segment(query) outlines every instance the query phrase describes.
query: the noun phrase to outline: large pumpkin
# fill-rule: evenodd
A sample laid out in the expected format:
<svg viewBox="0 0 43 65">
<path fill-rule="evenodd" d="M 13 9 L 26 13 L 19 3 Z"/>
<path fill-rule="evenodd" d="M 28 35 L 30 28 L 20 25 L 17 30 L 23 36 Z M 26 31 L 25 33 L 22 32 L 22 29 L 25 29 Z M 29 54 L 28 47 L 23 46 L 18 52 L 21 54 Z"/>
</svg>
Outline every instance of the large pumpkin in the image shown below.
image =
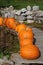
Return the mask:
<svg viewBox="0 0 43 65">
<path fill-rule="evenodd" d="M 16 30 L 18 33 L 22 30 L 26 29 L 27 26 L 25 24 L 21 24 L 17 26 L 16 29 Z"/>
<path fill-rule="evenodd" d="M 3 18 L 0 18 L 0 26 L 4 25 L 3 24 Z"/>
<path fill-rule="evenodd" d="M 33 32 L 28 30 L 22 30 L 19 35 L 19 38 L 20 40 L 27 39 L 27 38 L 33 40 L 34 36 L 33 37 Z"/>
<path fill-rule="evenodd" d="M 20 47 L 23 47 L 27 45 L 32 45 L 33 44 L 33 40 L 29 39 L 24 39 L 20 41 Z"/>
<path fill-rule="evenodd" d="M 34 45 L 28 45 L 26 46 L 25 46 L 21 48 L 20 49 L 20 54 L 22 58 L 29 59 L 35 59 L 39 57 L 40 56 L 40 52 L 38 47 Z"/>
</svg>

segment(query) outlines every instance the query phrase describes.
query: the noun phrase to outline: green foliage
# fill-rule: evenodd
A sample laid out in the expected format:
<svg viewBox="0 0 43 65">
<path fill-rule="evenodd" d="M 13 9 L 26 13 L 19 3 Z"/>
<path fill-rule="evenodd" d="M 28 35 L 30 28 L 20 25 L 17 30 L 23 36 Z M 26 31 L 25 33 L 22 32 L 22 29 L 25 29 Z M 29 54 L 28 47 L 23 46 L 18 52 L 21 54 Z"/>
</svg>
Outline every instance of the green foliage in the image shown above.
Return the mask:
<svg viewBox="0 0 43 65">
<path fill-rule="evenodd" d="M 3 58 L 3 54 L 1 50 L 0 51 L 0 58 Z"/>
<path fill-rule="evenodd" d="M 33 6 L 34 5 L 39 5 L 41 7 L 39 8 L 43 10 L 43 0 L 0 0 L 0 7 L 5 7 L 6 6 L 7 7 L 11 5 L 13 5 L 15 7 L 13 8 L 20 9 L 29 5 Z"/>
<path fill-rule="evenodd" d="M 11 55 L 9 52 L 10 51 L 2 52 L 2 49 L 0 52 L 0 56 L 1 60 L 5 55 L 7 59 L 9 59 Z"/>
<path fill-rule="evenodd" d="M 10 29 L 5 26 L 0 26 L 0 58 L 4 58 L 2 57 L 5 56 L 9 59 L 9 58 L 11 54 L 11 53 L 16 52 L 20 51 L 19 50 L 19 46 L 20 48 L 19 43 L 19 42 L 17 34 L 14 30 Z"/>
</svg>

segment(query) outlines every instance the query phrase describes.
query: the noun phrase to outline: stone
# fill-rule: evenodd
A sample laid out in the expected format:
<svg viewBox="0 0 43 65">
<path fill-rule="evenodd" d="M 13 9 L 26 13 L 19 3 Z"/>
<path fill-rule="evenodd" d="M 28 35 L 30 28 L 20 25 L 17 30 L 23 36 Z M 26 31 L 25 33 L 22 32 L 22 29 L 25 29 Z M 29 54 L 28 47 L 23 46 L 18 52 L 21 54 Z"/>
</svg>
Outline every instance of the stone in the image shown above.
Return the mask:
<svg viewBox="0 0 43 65">
<path fill-rule="evenodd" d="M 8 12 L 9 8 L 8 9 L 7 7 L 3 9 L 5 10 L 3 11 Z"/>
<path fill-rule="evenodd" d="M 7 61 L 8 60 L 6 56 L 4 56 L 3 59 L 5 61 Z"/>
<path fill-rule="evenodd" d="M 21 21 L 19 20 L 20 23 L 23 23 L 25 21 Z"/>
<path fill-rule="evenodd" d="M 8 9 L 9 12 L 13 11 L 14 7 L 11 5 Z"/>
<path fill-rule="evenodd" d="M 16 12 L 16 10 L 11 11 L 13 12 L 14 15 Z"/>
<path fill-rule="evenodd" d="M 5 13 L 3 17 L 7 17 L 5 18 L 9 17 L 9 14 L 8 13 Z"/>
<path fill-rule="evenodd" d="M 8 60 L 5 62 L 4 60 L 3 65 L 5 64 L 6 65 L 14 65 L 14 63 L 12 61 Z"/>
<path fill-rule="evenodd" d="M 24 13 L 21 14 L 21 15 L 26 17 L 27 15 Z"/>
<path fill-rule="evenodd" d="M 18 19 L 18 15 L 15 14 L 14 18 L 17 20 Z"/>
<path fill-rule="evenodd" d="M 27 10 L 30 11 L 31 11 L 31 6 L 27 6 Z"/>
<path fill-rule="evenodd" d="M 26 8 L 22 8 L 21 11 L 23 13 L 27 11 Z"/>
<path fill-rule="evenodd" d="M 25 15 L 33 15 L 33 12 L 31 11 L 26 11 Z"/>
<path fill-rule="evenodd" d="M 1 11 L 2 17 L 6 16 L 5 15 L 5 12 L 3 11 Z"/>
<path fill-rule="evenodd" d="M 37 11 L 37 16 L 43 16 L 43 11 Z"/>
<path fill-rule="evenodd" d="M 26 19 L 27 18 L 21 15 L 15 15 L 15 19 L 19 21 L 19 20 L 22 21 Z"/>
<path fill-rule="evenodd" d="M 34 20 L 38 22 L 39 23 L 43 22 L 43 11 L 37 11 L 36 15 L 34 16 Z"/>
<path fill-rule="evenodd" d="M 39 6 L 33 6 L 32 10 L 33 8 L 33 11 L 38 11 L 39 10 Z"/>
<path fill-rule="evenodd" d="M 19 9 L 18 11 L 14 13 L 17 15 L 20 15 L 21 13 L 21 11 Z"/>
<path fill-rule="evenodd" d="M 29 20 L 33 19 L 33 17 L 29 15 L 27 16 L 27 20 Z"/>
<path fill-rule="evenodd" d="M 10 12 L 6 13 L 5 12 L 5 17 L 10 17 L 11 16 Z"/>
<path fill-rule="evenodd" d="M 12 12 L 8 12 L 4 14 L 4 17 L 14 17 L 14 15 L 15 15 L 13 11 Z"/>
<path fill-rule="evenodd" d="M 0 65 L 2 65 L 4 61 L 3 59 L 0 59 Z"/>
<path fill-rule="evenodd" d="M 13 18 L 15 16 L 15 12 L 11 11 L 13 12 L 10 12 L 9 17 Z"/>
<path fill-rule="evenodd" d="M 35 21 L 33 20 L 27 20 L 27 23 L 33 23 Z"/>
</svg>

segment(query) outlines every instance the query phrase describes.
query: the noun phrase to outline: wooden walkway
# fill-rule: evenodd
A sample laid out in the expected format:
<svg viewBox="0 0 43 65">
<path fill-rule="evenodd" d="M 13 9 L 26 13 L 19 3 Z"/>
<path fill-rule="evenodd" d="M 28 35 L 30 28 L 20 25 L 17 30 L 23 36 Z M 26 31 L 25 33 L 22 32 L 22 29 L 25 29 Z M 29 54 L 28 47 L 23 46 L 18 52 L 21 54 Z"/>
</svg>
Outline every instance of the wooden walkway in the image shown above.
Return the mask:
<svg viewBox="0 0 43 65">
<path fill-rule="evenodd" d="M 22 65 L 22 63 L 28 63 L 28 64 L 32 63 L 36 63 L 43 64 L 43 31 L 40 30 L 36 28 L 32 28 L 35 35 L 34 38 L 35 36 L 35 42 L 36 40 L 35 45 L 37 45 L 39 47 L 41 54 L 41 55 L 38 59 L 32 60 L 28 60 L 21 58 L 21 57 L 18 53 L 12 54 L 11 59 L 14 63 L 15 61 L 15 65 Z"/>
</svg>

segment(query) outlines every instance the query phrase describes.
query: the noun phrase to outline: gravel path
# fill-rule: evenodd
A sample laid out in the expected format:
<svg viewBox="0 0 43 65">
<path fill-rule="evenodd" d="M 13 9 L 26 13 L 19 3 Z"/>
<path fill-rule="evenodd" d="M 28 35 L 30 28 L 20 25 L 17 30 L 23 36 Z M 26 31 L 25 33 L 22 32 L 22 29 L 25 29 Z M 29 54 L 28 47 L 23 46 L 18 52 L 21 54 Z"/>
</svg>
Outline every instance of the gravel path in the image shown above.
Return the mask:
<svg viewBox="0 0 43 65">
<path fill-rule="evenodd" d="M 39 48 L 41 53 L 40 59 L 39 57 L 40 61 L 42 61 L 43 63 L 43 31 L 39 29 L 35 28 L 33 28 L 33 31 L 35 36 L 34 36 L 36 40 L 35 42 L 35 46 L 36 44 Z"/>
</svg>

